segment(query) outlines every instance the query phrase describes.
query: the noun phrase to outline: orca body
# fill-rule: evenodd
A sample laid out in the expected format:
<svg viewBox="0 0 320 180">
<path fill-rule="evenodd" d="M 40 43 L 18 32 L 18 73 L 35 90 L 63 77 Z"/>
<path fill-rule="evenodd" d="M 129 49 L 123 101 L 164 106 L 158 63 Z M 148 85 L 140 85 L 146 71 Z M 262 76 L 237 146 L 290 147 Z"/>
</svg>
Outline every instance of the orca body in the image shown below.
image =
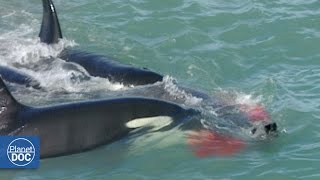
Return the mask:
<svg viewBox="0 0 320 180">
<path fill-rule="evenodd" d="M 145 68 L 138 68 L 128 65 L 122 64 L 116 61 L 109 57 L 81 51 L 77 50 L 65 49 L 58 57 L 65 60 L 68 62 L 72 62 L 76 63 L 80 65 L 92 76 L 106 78 L 111 82 L 115 83 L 116 82 L 129 86 L 132 85 L 141 85 L 152 84 L 156 82 L 162 81 L 163 76 L 157 73 L 151 71 Z"/>
<path fill-rule="evenodd" d="M 109 143 L 127 135 L 132 130 L 141 126 L 133 127 L 129 121 L 140 120 L 155 117 L 170 117 L 173 121 L 171 126 L 174 126 L 194 115 L 199 113 L 192 109 L 186 109 L 175 104 L 160 100 L 134 97 L 118 98 L 74 103 L 38 108 L 22 105 L 15 100 L 7 89 L 2 80 L 0 80 L 0 90 L 1 106 L 5 107 L 3 111 L 0 115 L 0 135 L 30 135 L 39 136 L 41 149 L 41 158 L 53 157 L 85 151 L 101 145 Z"/>
<path fill-rule="evenodd" d="M 128 65 L 121 64 L 109 57 L 104 56 L 86 52 L 66 49 L 60 54 L 59 58 L 63 59 L 69 62 L 73 62 L 78 64 L 82 66 L 91 76 L 95 76 L 104 78 L 108 78 L 112 82 L 116 82 L 121 83 L 125 85 L 140 85 L 151 84 L 162 80 L 163 76 L 155 72 L 153 72 L 145 68 L 139 68 Z M 61 31 L 60 24 L 58 20 L 57 13 L 53 4 L 52 0 L 42 0 L 43 4 L 43 16 L 41 28 L 39 35 L 41 42 L 48 44 L 52 44 L 56 43 L 63 37 Z"/>
</svg>

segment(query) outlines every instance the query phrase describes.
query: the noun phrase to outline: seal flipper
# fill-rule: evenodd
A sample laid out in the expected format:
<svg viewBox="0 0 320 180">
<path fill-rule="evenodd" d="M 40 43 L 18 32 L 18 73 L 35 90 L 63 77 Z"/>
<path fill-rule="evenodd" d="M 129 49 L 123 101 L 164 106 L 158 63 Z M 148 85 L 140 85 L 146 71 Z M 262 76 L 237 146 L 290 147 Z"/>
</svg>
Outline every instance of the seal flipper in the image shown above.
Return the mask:
<svg viewBox="0 0 320 180">
<path fill-rule="evenodd" d="M 8 90 L 8 89 L 2 79 L 1 77 L 0 80 L 0 135 L 6 135 L 21 125 L 16 121 L 18 113 L 19 111 L 27 107 L 14 100 L 15 99 Z"/>
<path fill-rule="evenodd" d="M 52 0 L 42 0 L 43 6 L 43 15 L 40 33 L 39 32 L 40 41 L 44 43 L 49 44 L 57 43 L 59 41 L 58 40 L 62 38 L 62 35 L 59 22 L 55 8 L 53 3 Z"/>
</svg>

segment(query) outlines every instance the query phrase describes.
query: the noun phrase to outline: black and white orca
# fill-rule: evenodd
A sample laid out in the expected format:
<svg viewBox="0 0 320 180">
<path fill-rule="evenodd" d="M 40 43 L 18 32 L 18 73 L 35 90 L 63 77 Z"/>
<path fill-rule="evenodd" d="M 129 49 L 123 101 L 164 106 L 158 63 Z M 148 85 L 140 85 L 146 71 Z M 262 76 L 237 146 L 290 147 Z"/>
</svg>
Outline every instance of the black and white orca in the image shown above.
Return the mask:
<svg viewBox="0 0 320 180">
<path fill-rule="evenodd" d="M 52 157 L 80 152 L 94 148 L 98 146 L 112 142 L 127 135 L 131 130 L 145 125 L 152 126 L 153 121 L 157 119 L 164 120 L 166 125 L 174 126 L 194 115 L 199 114 L 195 110 L 183 108 L 176 104 L 160 100 L 148 98 L 132 97 L 128 97 L 108 99 L 65 104 L 45 107 L 30 107 L 17 102 L 8 90 L 4 83 L 0 78 L 0 103 L 2 110 L 0 114 L 0 135 L 31 135 L 40 137 L 41 154 L 41 158 Z"/>
</svg>

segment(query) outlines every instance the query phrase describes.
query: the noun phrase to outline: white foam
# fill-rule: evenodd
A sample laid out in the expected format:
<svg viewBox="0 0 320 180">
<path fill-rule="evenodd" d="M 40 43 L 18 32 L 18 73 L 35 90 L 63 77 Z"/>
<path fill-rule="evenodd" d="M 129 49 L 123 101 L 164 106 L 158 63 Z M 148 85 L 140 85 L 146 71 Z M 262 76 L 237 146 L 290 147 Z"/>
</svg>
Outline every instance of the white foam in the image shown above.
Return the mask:
<svg viewBox="0 0 320 180">
<path fill-rule="evenodd" d="M 178 99 L 183 99 L 185 100 L 185 104 L 193 106 L 201 103 L 203 99 L 201 98 L 195 97 L 190 94 L 185 92 L 185 91 L 180 89 L 176 84 L 175 79 L 170 76 L 165 76 L 163 79 L 164 84 L 164 88 L 170 95 L 175 97 Z"/>
<path fill-rule="evenodd" d="M 10 33 L 0 37 L 4 39 L 0 47 L 1 54 L 2 58 L 1 65 L 13 65 L 18 64 L 22 65 L 39 62 L 42 57 L 57 57 L 61 52 L 64 48 L 74 46 L 77 44 L 73 41 L 62 39 L 56 44 L 52 45 L 48 45 L 40 42 L 40 38 L 25 38 L 14 36 Z"/>
<path fill-rule="evenodd" d="M 261 102 L 262 98 L 262 96 L 253 97 L 253 95 L 251 94 L 238 93 L 236 96 L 235 102 L 238 104 L 254 105 L 259 104 Z"/>
<path fill-rule="evenodd" d="M 222 101 L 228 105 L 241 105 L 254 106 L 259 104 L 263 101 L 263 97 L 261 96 L 255 96 L 252 94 L 247 94 L 242 92 L 236 91 L 221 90 L 215 94 L 219 97 Z"/>
</svg>

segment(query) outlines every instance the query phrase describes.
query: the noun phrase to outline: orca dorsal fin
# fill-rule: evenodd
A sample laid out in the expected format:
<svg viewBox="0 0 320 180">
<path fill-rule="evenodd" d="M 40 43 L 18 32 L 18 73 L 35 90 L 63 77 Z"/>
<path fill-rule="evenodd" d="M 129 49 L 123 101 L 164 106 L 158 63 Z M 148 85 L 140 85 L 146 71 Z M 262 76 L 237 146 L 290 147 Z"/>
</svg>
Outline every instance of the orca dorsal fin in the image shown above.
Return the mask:
<svg viewBox="0 0 320 180">
<path fill-rule="evenodd" d="M 16 101 L 15 99 L 9 91 L 7 87 L 3 81 L 1 77 L 0 80 L 0 135 L 6 135 L 13 130 L 16 129 L 19 124 L 17 121 L 17 115 L 19 111 L 25 107 L 25 106 Z"/>
<path fill-rule="evenodd" d="M 57 43 L 59 39 L 63 38 L 62 37 L 62 35 L 60 27 L 59 22 L 55 8 L 53 3 L 52 0 L 42 0 L 43 6 L 43 15 L 40 33 L 39 32 L 40 41 L 44 43 L 49 44 Z"/>
</svg>

